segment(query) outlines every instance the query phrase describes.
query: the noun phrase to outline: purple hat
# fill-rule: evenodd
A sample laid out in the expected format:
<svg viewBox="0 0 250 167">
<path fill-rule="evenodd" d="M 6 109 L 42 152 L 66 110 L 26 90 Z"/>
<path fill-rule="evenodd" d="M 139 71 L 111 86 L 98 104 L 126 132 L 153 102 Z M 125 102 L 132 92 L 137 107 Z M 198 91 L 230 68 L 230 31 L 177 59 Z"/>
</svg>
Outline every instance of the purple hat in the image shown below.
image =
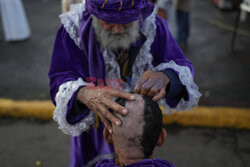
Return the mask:
<svg viewBox="0 0 250 167">
<path fill-rule="evenodd" d="M 150 2 L 147 0 L 86 0 L 86 9 L 92 14 L 98 18 L 107 22 L 118 24 L 125 24 L 137 20 L 141 15 L 144 20 L 147 16 L 149 16 L 153 11 L 154 5 Z"/>
</svg>

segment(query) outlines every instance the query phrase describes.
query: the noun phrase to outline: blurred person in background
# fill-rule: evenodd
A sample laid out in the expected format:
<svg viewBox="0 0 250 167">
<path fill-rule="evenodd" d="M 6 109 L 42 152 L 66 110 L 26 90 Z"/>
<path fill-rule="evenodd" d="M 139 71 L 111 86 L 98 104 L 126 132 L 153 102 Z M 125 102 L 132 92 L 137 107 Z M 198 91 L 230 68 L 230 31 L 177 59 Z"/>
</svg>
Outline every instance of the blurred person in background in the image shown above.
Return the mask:
<svg viewBox="0 0 250 167">
<path fill-rule="evenodd" d="M 109 109 L 124 115 L 128 113 L 127 109 L 113 101 L 113 98 L 118 97 L 130 100 L 135 100 L 135 96 L 124 90 L 133 90 L 138 94 L 150 96 L 156 101 L 164 107 L 166 113 L 181 110 L 189 110 L 197 106 L 199 100 L 200 94 L 196 85 L 193 80 L 194 71 L 192 63 L 187 59 L 170 33 L 166 23 L 163 19 L 155 15 L 154 11 L 154 5 L 147 0 L 106 0 L 102 1 L 98 0 L 87 0 L 87 1 L 76 5 L 68 12 L 60 15 L 62 25 L 57 32 L 49 74 L 51 99 L 56 106 L 53 117 L 58 123 L 60 128 L 63 132 L 72 136 L 72 141 L 70 167 L 87 166 L 94 166 L 100 159 L 113 158 L 114 152 L 113 147 L 107 144 L 103 137 L 104 126 L 112 133 L 110 122 L 114 123 L 118 126 L 122 124 L 121 120 L 112 114 Z"/>
<path fill-rule="evenodd" d="M 171 14 L 171 12 L 170 12 L 172 8 L 172 1 L 174 0 L 158 0 L 156 6 L 157 14 L 161 17 L 167 21 L 168 21 L 169 17 L 170 19 L 169 14 Z"/>
<path fill-rule="evenodd" d="M 172 34 L 176 34 L 176 26 L 175 19 L 176 21 L 175 16 L 175 10 L 173 6 L 173 0 L 158 0 L 155 7 L 155 12 L 156 10 L 157 15 L 166 20 L 168 24 L 168 26 Z"/>
<path fill-rule="evenodd" d="M 81 0 L 62 0 L 62 12 L 64 13 L 69 11 L 70 9 L 70 5 L 73 4 L 80 3 L 83 1 Z"/>
<path fill-rule="evenodd" d="M 23 5 L 21 0 L 0 0 L 0 11 L 2 19 L 3 27 L 5 38 L 6 41 L 21 41 L 26 39 L 29 38 L 30 34 L 31 34 L 30 29 L 28 23 Z"/>
<path fill-rule="evenodd" d="M 115 160 L 106 159 L 99 162 L 95 167 L 114 167 L 123 166 L 136 167 L 140 166 L 163 167 L 174 167 L 174 165 L 167 161 L 162 159 L 153 159 L 153 153 L 156 146 L 161 147 L 166 140 L 167 134 L 165 130 L 162 126 L 162 113 L 157 103 L 147 96 L 136 95 L 136 101 L 129 101 L 119 98 L 121 99 L 116 100 L 117 103 L 127 108 L 129 112 L 125 117 L 117 113 L 113 113 L 122 120 L 122 126 L 117 126 L 112 123 L 112 129 L 113 133 L 111 133 L 105 128 L 103 133 L 105 139 L 107 143 L 114 146 L 115 154 Z"/>
<path fill-rule="evenodd" d="M 176 39 L 180 46 L 184 51 L 187 50 L 188 39 L 190 32 L 190 14 L 191 10 L 192 0 L 177 0 L 175 1 L 176 13 L 177 30 L 177 34 Z"/>
<path fill-rule="evenodd" d="M 190 33 L 190 14 L 191 10 L 192 0 L 158 0 L 157 5 L 157 13 L 158 15 L 166 20 L 167 20 L 171 17 L 168 16 L 172 13 L 172 4 L 176 10 L 175 13 L 177 30 L 176 37 L 176 39 L 180 46 L 184 51 L 186 51 L 188 42 L 188 38 Z"/>
</svg>

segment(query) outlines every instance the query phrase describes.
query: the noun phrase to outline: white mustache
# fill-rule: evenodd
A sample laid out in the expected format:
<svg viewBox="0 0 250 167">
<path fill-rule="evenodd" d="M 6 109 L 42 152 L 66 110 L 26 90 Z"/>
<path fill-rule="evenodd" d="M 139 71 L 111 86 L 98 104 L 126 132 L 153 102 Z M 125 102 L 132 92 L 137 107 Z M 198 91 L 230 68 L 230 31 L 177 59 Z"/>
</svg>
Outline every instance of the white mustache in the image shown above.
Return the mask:
<svg viewBox="0 0 250 167">
<path fill-rule="evenodd" d="M 120 48 L 128 49 L 132 43 L 133 43 L 138 39 L 139 35 L 139 28 L 140 30 L 139 22 L 138 20 L 132 23 L 132 24 L 129 28 L 122 30 L 123 31 L 119 34 L 117 34 L 112 30 L 113 31 L 108 31 L 104 30 L 98 21 L 96 17 L 93 16 L 93 26 L 95 33 L 97 39 L 103 49 L 109 49 L 114 50 Z"/>
</svg>

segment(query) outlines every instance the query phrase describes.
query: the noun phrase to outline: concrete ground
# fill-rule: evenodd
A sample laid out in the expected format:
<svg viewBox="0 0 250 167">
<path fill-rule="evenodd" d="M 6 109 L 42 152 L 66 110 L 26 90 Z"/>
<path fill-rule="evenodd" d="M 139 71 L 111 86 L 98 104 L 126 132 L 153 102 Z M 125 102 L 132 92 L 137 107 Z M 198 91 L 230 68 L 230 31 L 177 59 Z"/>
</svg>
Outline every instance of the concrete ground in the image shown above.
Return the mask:
<svg viewBox="0 0 250 167">
<path fill-rule="evenodd" d="M 250 67 L 250 29 L 249 18 L 247 23 L 240 23 L 240 30 L 236 41 L 235 52 L 231 52 L 230 45 L 232 34 L 232 29 L 236 15 L 236 12 L 223 12 L 216 9 L 212 4 L 210 0 L 194 0 L 194 9 L 192 13 L 192 26 L 187 55 L 192 61 L 196 71 L 195 80 L 203 94 L 200 104 L 211 106 L 244 107 L 250 107 L 250 98 L 248 94 L 250 89 L 250 79 L 249 75 Z M 49 93 L 48 89 L 49 81 L 47 77 L 54 40 L 56 32 L 61 23 L 57 17 L 60 13 L 60 0 L 23 0 L 26 11 L 32 32 L 31 38 L 23 42 L 8 43 L 3 41 L 3 36 L 2 27 L 0 24 L 0 98 L 9 98 L 17 100 L 31 100 L 36 99 L 45 100 L 49 99 Z M 244 130 L 200 128 L 194 127 L 172 126 L 167 127 L 168 137 L 166 144 L 160 149 L 156 149 L 155 157 L 164 158 L 180 167 L 185 166 L 189 166 L 196 167 L 200 166 L 231 167 L 229 166 L 245 167 L 250 165 L 250 147 L 249 143 L 250 137 L 250 131 Z M 36 162 L 41 162 L 42 166 L 50 167 L 59 166 L 68 166 L 70 143 L 70 138 L 59 131 L 56 124 L 51 121 L 46 121 L 6 118 L 0 117 L 0 132 L 1 136 L 0 149 L 0 166 L 6 167 L 23 166 L 36 166 Z"/>
<path fill-rule="evenodd" d="M 168 134 L 166 142 L 162 147 L 156 149 L 154 157 L 166 159 L 174 164 L 178 167 L 212 167 L 248 167 L 250 163 L 249 155 L 250 157 L 250 132 L 246 130 L 220 129 L 185 127 L 173 126 L 167 126 L 166 129 Z M 1 136 L 0 149 L 0 167 L 15 167 L 19 166 L 24 167 L 29 167 L 36 166 L 37 161 L 40 162 L 42 167 L 66 167 L 69 165 L 70 143 L 70 137 L 60 132 L 57 128 L 56 122 L 48 121 L 44 121 L 21 119 L 2 118 L 0 122 L 0 132 Z"/>
</svg>

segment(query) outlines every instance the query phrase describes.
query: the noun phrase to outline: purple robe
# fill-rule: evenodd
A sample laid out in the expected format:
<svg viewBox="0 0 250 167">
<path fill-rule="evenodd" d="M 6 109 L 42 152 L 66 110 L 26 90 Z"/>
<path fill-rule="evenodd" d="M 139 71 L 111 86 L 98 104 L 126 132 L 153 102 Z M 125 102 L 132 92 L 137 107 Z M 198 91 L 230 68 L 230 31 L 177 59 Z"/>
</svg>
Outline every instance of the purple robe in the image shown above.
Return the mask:
<svg viewBox="0 0 250 167">
<path fill-rule="evenodd" d="M 94 31 L 92 25 L 92 19 L 88 11 L 79 12 L 81 8 L 77 8 L 76 13 L 67 13 L 60 17 L 63 24 L 57 32 L 49 73 L 51 98 L 56 107 L 53 118 L 59 124 L 59 128 L 66 134 L 72 135 L 70 167 L 89 166 L 93 166 L 101 159 L 108 159 L 114 157 L 112 146 L 108 145 L 105 141 L 102 134 L 104 128 L 104 124 L 96 119 L 93 113 L 85 105 L 74 105 L 77 91 L 82 87 L 86 85 L 86 77 L 95 77 L 99 79 L 105 79 L 108 74 L 106 70 L 108 63 L 104 54 L 95 38 Z M 196 106 L 200 95 L 196 86 L 193 82 L 193 67 L 190 61 L 186 58 L 173 37 L 170 33 L 166 22 L 162 19 L 152 14 L 153 21 L 152 25 L 156 26 L 154 39 L 145 42 L 151 45 L 143 49 L 148 50 L 149 58 L 152 54 L 152 62 L 147 62 L 136 68 L 135 72 L 140 71 L 145 71 L 156 66 L 156 70 L 171 69 L 176 72 L 188 93 L 188 98 L 184 98 L 179 101 L 167 98 L 163 101 L 168 105 L 167 109 L 177 109 L 177 110 L 189 108 Z M 70 19 L 75 16 L 78 19 Z M 152 30 L 149 26 L 148 30 Z M 80 110 L 82 112 L 75 112 Z M 116 72 L 117 70 L 112 71 Z"/>
<path fill-rule="evenodd" d="M 159 159 L 145 159 L 135 163 L 125 166 L 126 167 L 143 167 L 145 166 L 150 167 L 148 166 L 153 167 L 175 167 L 175 165 L 174 165 L 169 162 L 165 160 Z M 115 164 L 113 160 L 101 160 L 101 161 L 97 163 L 96 167 L 119 167 L 119 166 Z"/>
</svg>

